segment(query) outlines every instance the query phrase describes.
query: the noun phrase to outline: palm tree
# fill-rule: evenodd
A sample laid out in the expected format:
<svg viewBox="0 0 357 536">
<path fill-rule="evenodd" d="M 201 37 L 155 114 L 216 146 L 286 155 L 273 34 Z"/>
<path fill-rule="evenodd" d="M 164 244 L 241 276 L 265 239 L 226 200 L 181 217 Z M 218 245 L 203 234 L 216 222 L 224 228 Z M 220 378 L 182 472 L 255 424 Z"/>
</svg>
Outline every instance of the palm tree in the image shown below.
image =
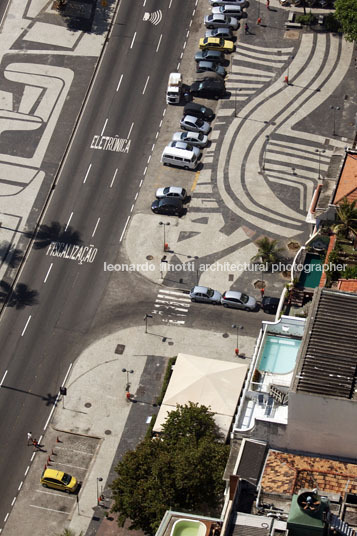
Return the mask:
<svg viewBox="0 0 357 536">
<path fill-rule="evenodd" d="M 338 221 L 338 223 L 333 226 L 333 232 L 342 234 L 346 239 L 350 232 L 357 238 L 357 213 L 356 200 L 349 202 L 345 196 L 342 201 L 337 208 L 336 212 Z"/>
<path fill-rule="evenodd" d="M 267 237 L 264 237 L 256 241 L 256 245 L 258 246 L 258 251 L 256 255 L 251 258 L 254 263 L 259 261 L 263 263 L 272 264 L 278 261 L 280 255 L 279 255 L 283 248 L 279 247 L 277 240 L 271 240 Z"/>
</svg>

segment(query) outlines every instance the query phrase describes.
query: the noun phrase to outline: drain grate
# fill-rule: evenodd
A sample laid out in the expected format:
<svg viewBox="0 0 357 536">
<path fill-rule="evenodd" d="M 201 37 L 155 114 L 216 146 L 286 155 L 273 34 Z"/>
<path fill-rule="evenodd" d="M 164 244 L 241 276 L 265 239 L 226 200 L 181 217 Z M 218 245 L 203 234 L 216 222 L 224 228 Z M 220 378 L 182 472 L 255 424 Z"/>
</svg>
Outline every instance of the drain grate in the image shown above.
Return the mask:
<svg viewBox="0 0 357 536">
<path fill-rule="evenodd" d="M 121 355 L 123 354 L 125 349 L 125 345 L 121 344 L 118 344 L 115 350 L 115 353 Z"/>
</svg>

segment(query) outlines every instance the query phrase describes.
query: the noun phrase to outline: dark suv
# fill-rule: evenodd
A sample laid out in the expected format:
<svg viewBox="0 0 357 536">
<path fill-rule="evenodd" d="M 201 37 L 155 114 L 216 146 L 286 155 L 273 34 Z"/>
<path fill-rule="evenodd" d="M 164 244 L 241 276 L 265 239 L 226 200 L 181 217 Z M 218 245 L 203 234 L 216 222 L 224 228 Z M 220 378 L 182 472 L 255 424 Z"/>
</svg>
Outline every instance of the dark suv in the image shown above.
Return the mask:
<svg viewBox="0 0 357 536">
<path fill-rule="evenodd" d="M 213 110 L 203 105 L 196 103 L 192 102 L 188 102 L 184 107 L 184 115 L 188 115 L 192 116 L 197 117 L 206 121 L 210 121 L 214 118 L 214 114 Z"/>
<path fill-rule="evenodd" d="M 223 80 L 217 80 L 210 78 L 201 81 L 197 81 L 193 83 L 190 87 L 190 94 L 197 97 L 218 99 L 226 94 L 225 84 Z"/>
<path fill-rule="evenodd" d="M 156 214 L 181 216 L 183 214 L 184 210 L 182 201 L 180 199 L 171 197 L 165 197 L 160 199 L 157 199 L 152 203 L 151 210 Z"/>
</svg>

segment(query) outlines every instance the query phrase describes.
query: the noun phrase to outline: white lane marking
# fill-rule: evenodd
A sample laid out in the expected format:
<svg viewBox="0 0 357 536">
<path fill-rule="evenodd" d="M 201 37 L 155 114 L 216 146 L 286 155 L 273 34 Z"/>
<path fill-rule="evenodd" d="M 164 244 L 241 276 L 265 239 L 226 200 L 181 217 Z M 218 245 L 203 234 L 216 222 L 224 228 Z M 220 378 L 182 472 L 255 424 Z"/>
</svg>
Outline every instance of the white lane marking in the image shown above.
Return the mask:
<svg viewBox="0 0 357 536">
<path fill-rule="evenodd" d="M 35 457 L 36 453 L 35 451 L 34 451 L 30 459 L 31 463 Z"/>
<path fill-rule="evenodd" d="M 18 488 L 18 491 L 20 491 L 22 487 L 23 483 L 23 482 L 22 480 Z"/>
<path fill-rule="evenodd" d="M 147 163 L 148 165 L 151 159 L 151 155 L 148 157 Z M 152 148 L 152 150 L 153 150 L 153 149 Z"/>
<path fill-rule="evenodd" d="M 180 59 L 184 58 L 183 57 L 183 51 L 180 56 Z"/>
<path fill-rule="evenodd" d="M 144 96 L 147 87 L 148 81 L 149 83 L 150 76 L 148 76 L 142 93 Z"/>
<path fill-rule="evenodd" d="M 154 307 L 158 307 L 157 308 L 165 306 L 167 308 L 173 309 L 176 311 L 184 312 L 188 312 L 188 309 L 180 308 L 173 305 L 176 302 L 168 302 L 161 300 L 157 300 L 155 301 L 159 303 L 154 303 Z M 166 305 L 167 304 L 169 305 Z"/>
<path fill-rule="evenodd" d="M 83 181 L 83 183 L 85 183 L 89 174 L 92 164 L 90 164 L 88 168 L 87 172 Z M 104 132 L 104 129 L 103 130 Z"/>
<path fill-rule="evenodd" d="M 161 42 L 162 38 L 162 34 L 161 33 L 159 40 L 156 50 L 156 52 L 158 52 Z"/>
<path fill-rule="evenodd" d="M 183 325 L 185 324 L 185 321 L 178 321 L 170 320 L 168 321 L 170 324 Z"/>
<path fill-rule="evenodd" d="M 56 465 L 60 465 L 64 466 L 67 465 L 69 467 L 76 468 L 81 470 L 85 470 L 89 468 L 87 467 L 78 466 L 66 463 L 61 463 L 57 461 L 56 460 Z"/>
<path fill-rule="evenodd" d="M 136 201 L 138 196 L 138 191 L 135 196 L 134 201 Z"/>
<path fill-rule="evenodd" d="M 142 178 L 139 184 L 139 187 L 140 189 L 143 183 L 143 179 Z"/>
<path fill-rule="evenodd" d="M 182 297 L 182 299 L 190 300 L 190 299 L 187 294 L 186 297 L 182 292 L 176 291 L 163 290 L 159 290 L 158 293 L 159 296 L 161 293 L 166 294 L 180 296 Z"/>
<path fill-rule="evenodd" d="M 163 121 L 162 119 L 159 124 L 159 128 L 161 128 Z"/>
<path fill-rule="evenodd" d="M 99 223 L 100 221 L 100 217 L 99 217 L 95 226 L 94 230 L 92 234 L 92 237 L 94 237 L 96 231 Z"/>
<path fill-rule="evenodd" d="M 102 137 L 103 135 L 108 121 L 108 117 L 105 121 L 101 134 Z"/>
<path fill-rule="evenodd" d="M 56 446 L 56 450 L 62 450 L 79 453 L 85 455 L 92 456 L 92 453 L 90 452 L 85 451 L 77 449 L 70 448 L 66 447 Z"/>
<path fill-rule="evenodd" d="M 159 135 L 159 131 L 157 131 L 155 138 L 157 139 Z"/>
<path fill-rule="evenodd" d="M 147 165 L 144 170 L 143 174 L 145 177 L 147 170 Z M 141 183 L 142 185 L 142 182 Z"/>
<path fill-rule="evenodd" d="M 69 515 L 69 512 L 65 512 L 49 508 L 47 508 L 35 505 L 30 504 L 30 506 L 36 508 L 49 511 L 63 514 L 68 515 Z"/>
<path fill-rule="evenodd" d="M 55 496 L 72 499 L 72 497 L 68 494 L 63 494 L 55 493 L 54 491 L 36 490 L 37 493 L 41 493 L 46 494 L 53 496 Z"/>
<path fill-rule="evenodd" d="M 193 22 L 192 18 L 189 25 L 190 28 Z"/>
<path fill-rule="evenodd" d="M 172 4 L 172 0 L 170 0 L 169 7 L 170 10 Z"/>
<path fill-rule="evenodd" d="M 115 172 L 110 185 L 110 188 L 112 188 L 114 182 L 118 171 L 118 167 L 115 171 Z"/>
<path fill-rule="evenodd" d="M 9 516 L 9 513 L 7 513 L 4 519 L 4 522 L 6 522 Z"/>
<path fill-rule="evenodd" d="M 183 47 L 183 49 L 185 49 L 187 44 L 187 41 L 185 41 Z"/>
<path fill-rule="evenodd" d="M 123 74 L 121 74 L 116 90 L 117 92 L 119 89 L 123 78 Z"/>
<path fill-rule="evenodd" d="M 190 37 L 189 36 L 190 31 L 188 30 L 186 34 L 186 38 Z"/>
<path fill-rule="evenodd" d="M 134 48 L 133 47 L 134 42 L 136 37 L 136 32 L 135 32 L 132 39 L 131 46 L 130 44 L 130 49 Z"/>
<path fill-rule="evenodd" d="M 134 208 L 134 204 L 133 203 L 131 207 L 130 214 L 132 212 Z"/>
<path fill-rule="evenodd" d="M 28 318 L 28 319 L 24 328 L 22 332 L 21 336 L 23 336 L 26 330 L 31 318 L 31 314 Z"/>
<path fill-rule="evenodd" d="M 192 17 L 194 17 L 196 9 L 194 9 L 192 15 Z M 197 1 L 195 5 L 197 6 Z"/>
<path fill-rule="evenodd" d="M 25 478 L 26 477 L 28 472 L 30 468 L 30 466 L 27 466 L 27 468 L 24 474 Z"/>
<path fill-rule="evenodd" d="M 153 152 L 155 147 L 155 144 L 153 144 L 152 147 L 151 152 Z"/>
<path fill-rule="evenodd" d="M 128 216 L 128 217 L 123 230 L 121 235 L 120 238 L 119 242 L 121 242 L 125 233 L 126 229 L 130 219 L 130 216 Z"/>
<path fill-rule="evenodd" d="M 45 431 L 51 419 L 53 413 L 56 407 L 60 396 L 60 392 L 58 393 L 53 406 L 50 412 L 50 414 L 44 426 L 43 430 Z M 68 369 L 64 379 L 61 385 L 62 386 L 64 386 L 73 364 L 71 362 Z M 32 458 L 33 458 L 32 456 L 31 460 L 32 462 Z"/>
<path fill-rule="evenodd" d="M 170 301 L 170 303 L 175 303 L 179 305 L 185 305 L 187 308 L 191 302 L 191 300 L 184 300 L 181 298 L 174 296 L 167 295 L 163 294 L 158 294 L 158 298 L 169 300 L 173 300 L 172 302 Z M 182 302 L 184 303 L 181 303 Z"/>
<path fill-rule="evenodd" d="M 14 497 L 11 503 L 11 506 L 13 506 L 16 500 L 16 497 Z"/>
<path fill-rule="evenodd" d="M 179 72 L 180 68 L 180 61 L 177 66 L 177 72 Z"/>
<path fill-rule="evenodd" d="M 164 117 L 166 113 L 166 107 L 163 111 L 163 115 L 162 113 L 163 117 Z"/>
<path fill-rule="evenodd" d="M 146 0 L 144 0 L 143 5 L 144 8 L 146 4 Z"/>
<path fill-rule="evenodd" d="M 132 122 L 129 132 L 126 138 L 127 139 L 131 138 L 130 137 L 131 132 L 134 125 L 134 122 Z"/>
<path fill-rule="evenodd" d="M 50 272 L 52 268 L 53 264 L 54 263 L 51 263 L 48 270 L 44 280 L 44 283 L 46 283 Z"/>
<path fill-rule="evenodd" d="M 67 222 L 65 229 L 66 232 L 67 230 L 67 229 L 72 218 L 73 214 L 73 212 L 71 212 L 71 214 Z"/>
<path fill-rule="evenodd" d="M 3 384 L 3 383 L 8 372 L 7 370 L 6 370 L 1 381 L 0 386 L 1 388 Z"/>
</svg>

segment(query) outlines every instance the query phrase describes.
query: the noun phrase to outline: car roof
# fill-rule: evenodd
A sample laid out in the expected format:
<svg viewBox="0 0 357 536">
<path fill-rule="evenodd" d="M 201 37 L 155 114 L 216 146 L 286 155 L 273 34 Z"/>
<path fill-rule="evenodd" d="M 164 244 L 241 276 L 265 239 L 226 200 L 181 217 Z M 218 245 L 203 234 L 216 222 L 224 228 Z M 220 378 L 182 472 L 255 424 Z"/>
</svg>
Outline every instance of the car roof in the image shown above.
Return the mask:
<svg viewBox="0 0 357 536">
<path fill-rule="evenodd" d="M 196 293 L 207 293 L 208 289 L 208 287 L 200 286 L 196 286 L 193 288 L 193 292 Z"/>
<path fill-rule="evenodd" d="M 56 469 L 48 469 L 48 468 L 44 470 L 42 477 L 45 478 L 54 478 L 60 480 L 62 480 L 64 473 L 65 472 L 59 471 Z"/>
<path fill-rule="evenodd" d="M 173 186 L 169 186 L 171 187 L 168 187 L 170 192 L 181 193 L 182 193 L 183 189 L 182 187 Z"/>
<path fill-rule="evenodd" d="M 214 63 L 214 62 L 207 60 L 203 60 L 199 62 L 199 67 L 212 66 L 216 65 Z"/>
<path fill-rule="evenodd" d="M 194 116 L 188 115 L 190 114 L 185 114 L 183 118 L 183 120 L 192 122 L 196 123 L 200 119 Z"/>
<path fill-rule="evenodd" d="M 225 298 L 231 298 L 240 299 L 242 295 L 242 293 L 238 291 L 226 291 L 225 294 Z"/>
<path fill-rule="evenodd" d="M 222 21 L 226 20 L 226 15 L 225 15 L 222 13 L 212 13 L 212 14 L 208 16 L 211 17 L 210 20 L 214 19 L 215 20 L 222 20 Z"/>
<path fill-rule="evenodd" d="M 160 198 L 159 205 L 173 205 L 182 206 L 182 203 L 180 199 L 173 197 L 165 197 L 161 199 Z"/>
<path fill-rule="evenodd" d="M 198 103 L 193 102 L 189 102 L 191 103 L 187 103 L 184 107 L 184 110 L 190 110 L 188 109 L 194 110 L 198 110 L 207 109 L 205 106 Z"/>
</svg>

